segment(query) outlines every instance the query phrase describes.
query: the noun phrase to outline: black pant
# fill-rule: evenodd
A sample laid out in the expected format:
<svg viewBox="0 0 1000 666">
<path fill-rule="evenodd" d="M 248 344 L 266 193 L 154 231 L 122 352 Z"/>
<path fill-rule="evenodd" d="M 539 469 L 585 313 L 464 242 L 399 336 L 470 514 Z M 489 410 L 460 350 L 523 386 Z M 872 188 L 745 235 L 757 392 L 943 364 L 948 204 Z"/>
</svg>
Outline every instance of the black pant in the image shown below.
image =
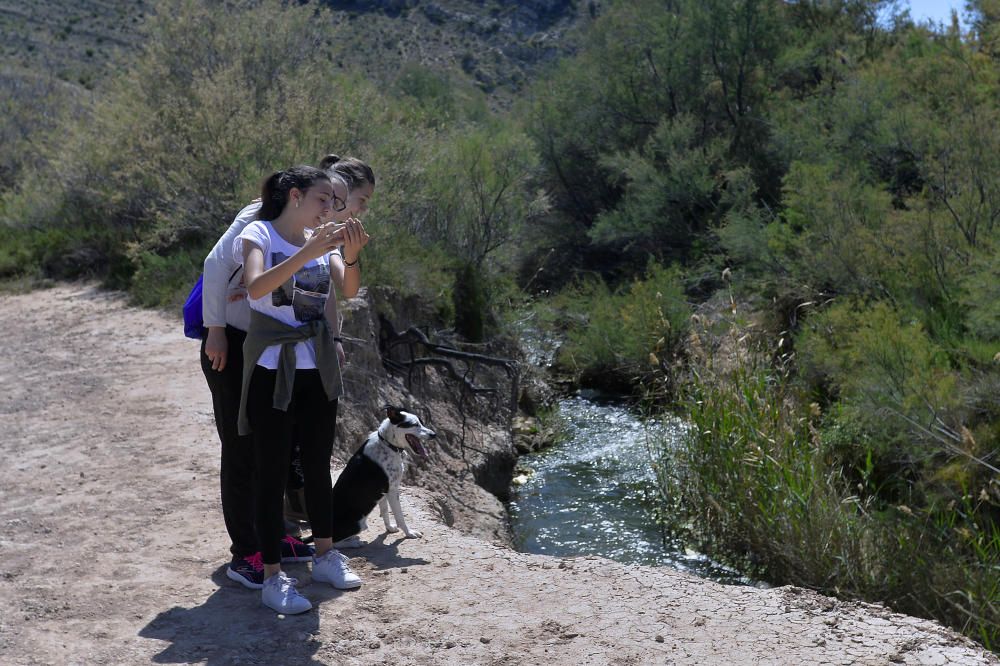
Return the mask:
<svg viewBox="0 0 1000 666">
<path fill-rule="evenodd" d="M 332 535 L 332 486 L 330 468 L 338 400 L 328 401 L 318 370 L 296 370 L 292 397 L 287 412 L 272 407 L 276 372 L 256 365 L 252 375 L 248 395 L 247 412 L 252 432 L 257 474 L 256 524 L 264 564 L 280 563 L 280 542 L 284 535 L 283 501 L 293 443 L 297 441 L 301 455 L 301 466 L 305 479 L 305 498 L 313 537 L 328 538 Z"/>
<path fill-rule="evenodd" d="M 224 521 L 231 541 L 231 551 L 234 556 L 242 558 L 259 551 L 257 535 L 254 524 L 254 486 L 255 468 L 251 436 L 239 436 L 237 426 L 242 384 L 243 348 L 246 333 L 232 326 L 227 326 L 226 335 L 228 346 L 227 363 L 221 372 L 212 369 L 212 364 L 205 354 L 205 339 L 201 346 L 201 365 L 212 395 L 215 420 L 221 444 L 221 498 Z"/>
</svg>

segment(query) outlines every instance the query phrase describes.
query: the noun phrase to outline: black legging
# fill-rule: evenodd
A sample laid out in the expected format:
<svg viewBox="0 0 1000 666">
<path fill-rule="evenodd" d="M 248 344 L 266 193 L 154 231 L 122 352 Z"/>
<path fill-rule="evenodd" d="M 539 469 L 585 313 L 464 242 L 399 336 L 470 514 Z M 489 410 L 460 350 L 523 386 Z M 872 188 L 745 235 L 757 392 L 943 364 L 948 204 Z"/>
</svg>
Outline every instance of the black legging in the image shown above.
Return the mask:
<svg viewBox="0 0 1000 666">
<path fill-rule="evenodd" d="M 221 501 L 224 520 L 231 542 L 230 552 L 236 557 L 240 558 L 252 555 L 259 550 L 257 536 L 254 525 L 255 503 L 254 483 L 255 469 L 252 440 L 249 436 L 239 437 L 237 425 L 242 382 L 243 355 L 242 350 L 247 333 L 232 326 L 226 326 L 228 352 L 226 365 L 221 372 L 212 369 L 212 362 L 205 354 L 206 339 L 202 340 L 200 359 L 202 368 L 212 395 L 214 416 L 221 444 L 221 462 L 220 471 Z"/>
<path fill-rule="evenodd" d="M 256 366 L 252 375 L 248 394 L 247 411 L 252 433 L 257 474 L 256 526 L 264 564 L 280 563 L 280 543 L 285 534 L 283 515 L 283 499 L 294 435 L 301 449 L 301 464 L 305 479 L 306 505 L 314 538 L 329 538 L 332 533 L 332 488 L 330 464 L 336 422 L 337 400 L 328 401 L 317 370 L 296 370 L 292 398 L 287 412 L 272 408 L 276 371 Z"/>
</svg>

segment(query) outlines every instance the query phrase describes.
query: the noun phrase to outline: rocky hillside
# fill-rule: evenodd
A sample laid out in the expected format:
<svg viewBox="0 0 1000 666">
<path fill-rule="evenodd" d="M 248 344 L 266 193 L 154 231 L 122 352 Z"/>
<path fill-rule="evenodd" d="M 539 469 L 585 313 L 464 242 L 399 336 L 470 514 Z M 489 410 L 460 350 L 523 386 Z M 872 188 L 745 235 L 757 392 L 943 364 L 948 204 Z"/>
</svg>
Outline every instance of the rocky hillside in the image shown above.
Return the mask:
<svg viewBox="0 0 1000 666">
<path fill-rule="evenodd" d="M 110 65 L 118 54 L 125 54 L 138 47 L 141 23 L 153 9 L 153 3 L 148 0 L 47 0 L 30 3 L 0 0 L 0 36 L 3 46 L 1 73 L 5 78 L 15 74 L 46 74 L 88 89 L 116 68 Z"/>
<path fill-rule="evenodd" d="M 599 12 L 594 0 L 525 0 L 521 2 L 457 0 L 331 0 L 325 3 L 332 13 L 328 44 L 332 52 L 330 67 L 378 81 L 388 88 L 417 97 L 440 94 L 478 113 L 487 107 L 502 109 L 511 105 L 520 91 L 545 66 L 572 49 L 573 34 Z M 124 69 L 129 58 L 142 46 L 144 22 L 156 11 L 169 11 L 169 3 L 155 3 L 150 0 L 43 0 L 32 4 L 0 0 L 0 34 L 3 56 L 0 62 L 0 144 L 7 148 L 0 156 L 0 192 L 14 186 L 20 174 L 47 152 L 38 142 L 64 140 L 50 134 L 63 114 L 76 118 L 101 97 L 104 84 Z"/>
<path fill-rule="evenodd" d="M 599 11 L 595 0 L 534 0 L 477 2 L 472 0 L 328 0 L 321 3 L 331 8 L 336 23 L 345 29 L 334 34 L 349 35 L 339 50 L 338 67 L 358 68 L 368 75 L 393 79 L 404 66 L 421 65 L 504 98 L 520 88 L 537 68 L 568 49 L 567 34 Z M 124 58 L 141 44 L 141 24 L 157 7 L 148 0 L 45 0 L 30 4 L 0 0 L 0 35 L 3 39 L 4 56 L 0 74 L 41 72 L 89 89 L 119 68 L 114 65 L 116 55 Z"/>
<path fill-rule="evenodd" d="M 597 13 L 597 4 L 592 0 L 587 4 L 574 0 L 535 0 L 475 2 L 471 0 L 333 0 L 328 3 L 343 20 L 355 23 L 360 39 L 345 50 L 345 60 L 350 60 L 350 51 L 386 74 L 403 64 L 417 63 L 471 82 L 488 93 L 498 92 L 502 98 L 519 89 L 538 67 L 569 50 L 567 35 L 579 24 Z"/>
</svg>

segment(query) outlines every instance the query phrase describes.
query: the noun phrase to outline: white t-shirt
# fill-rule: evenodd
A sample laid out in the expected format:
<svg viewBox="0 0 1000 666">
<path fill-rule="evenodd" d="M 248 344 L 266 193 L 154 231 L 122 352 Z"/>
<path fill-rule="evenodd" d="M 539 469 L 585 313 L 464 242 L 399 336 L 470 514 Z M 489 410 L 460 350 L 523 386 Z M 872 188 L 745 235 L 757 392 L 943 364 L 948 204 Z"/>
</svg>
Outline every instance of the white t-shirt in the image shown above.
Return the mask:
<svg viewBox="0 0 1000 666">
<path fill-rule="evenodd" d="M 332 291 L 328 254 L 306 263 L 293 277 L 278 289 L 259 299 L 248 298 L 250 308 L 292 326 L 297 326 L 323 318 L 326 302 Z M 248 240 L 263 250 L 265 271 L 280 263 L 298 251 L 300 247 L 289 243 L 280 236 L 269 221 L 254 221 L 246 226 L 233 242 L 233 255 L 241 264 L 243 259 L 243 239 Z M 296 343 L 296 369 L 316 369 L 314 344 L 310 341 Z M 257 364 L 268 369 L 277 369 L 280 345 L 266 347 Z"/>
<path fill-rule="evenodd" d="M 255 220 L 261 205 L 260 201 L 255 201 L 242 209 L 228 229 L 205 258 L 203 274 L 203 319 L 205 327 L 231 325 L 243 331 L 248 330 L 250 315 L 245 286 L 243 282 L 242 255 L 233 256 L 234 241 L 247 225 Z"/>
</svg>

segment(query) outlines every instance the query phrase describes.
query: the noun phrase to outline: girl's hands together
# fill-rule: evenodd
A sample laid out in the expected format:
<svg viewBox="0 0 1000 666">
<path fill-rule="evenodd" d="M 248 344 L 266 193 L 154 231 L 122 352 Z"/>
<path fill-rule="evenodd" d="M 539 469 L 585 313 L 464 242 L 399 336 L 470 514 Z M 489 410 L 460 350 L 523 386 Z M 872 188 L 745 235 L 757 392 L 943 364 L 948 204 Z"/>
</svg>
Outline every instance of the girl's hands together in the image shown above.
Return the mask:
<svg viewBox="0 0 1000 666">
<path fill-rule="evenodd" d="M 369 241 L 369 237 L 360 219 L 352 217 L 345 222 L 343 245 L 343 258 L 345 262 L 352 263 L 356 262 L 361 251 Z"/>
<path fill-rule="evenodd" d="M 310 259 L 319 257 L 329 253 L 344 243 L 346 223 L 329 222 L 315 227 L 302 247 L 301 251 L 306 253 L 306 257 Z"/>
</svg>

